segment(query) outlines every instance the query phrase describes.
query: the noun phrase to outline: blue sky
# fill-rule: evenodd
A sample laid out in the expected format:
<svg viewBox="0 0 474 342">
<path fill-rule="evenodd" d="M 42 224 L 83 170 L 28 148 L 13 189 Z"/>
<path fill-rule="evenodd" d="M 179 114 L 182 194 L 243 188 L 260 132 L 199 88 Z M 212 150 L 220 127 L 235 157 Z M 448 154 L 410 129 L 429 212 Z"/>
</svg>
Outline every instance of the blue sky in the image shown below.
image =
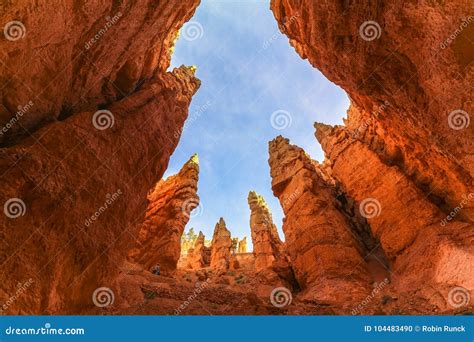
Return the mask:
<svg viewBox="0 0 474 342">
<path fill-rule="evenodd" d="M 314 159 L 323 161 L 323 153 L 314 136 L 313 122 L 318 121 L 331 124 L 341 124 L 349 104 L 349 99 L 343 90 L 330 82 L 306 60 L 302 60 L 289 44 L 288 38 L 280 33 L 267 1 L 209 1 L 203 0 L 191 21 L 185 24 L 175 47 L 171 68 L 183 65 L 197 65 L 196 75 L 203 83 L 191 102 L 189 116 L 178 146 L 171 158 L 165 177 L 177 172 L 193 153 L 198 153 L 200 164 L 200 178 L 197 190 L 201 200 L 201 208 L 195 209 L 187 226 L 203 231 L 207 239 L 211 239 L 214 227 L 219 218 L 223 216 L 233 237 L 250 236 L 249 220 L 250 212 L 247 202 L 248 191 L 253 190 L 264 196 L 272 211 L 274 222 L 279 227 L 280 236 L 284 239 L 281 229 L 283 215 L 278 199 L 272 195 L 268 159 L 268 142 L 280 134 L 290 139 L 291 143 L 302 147 Z"/>
</svg>

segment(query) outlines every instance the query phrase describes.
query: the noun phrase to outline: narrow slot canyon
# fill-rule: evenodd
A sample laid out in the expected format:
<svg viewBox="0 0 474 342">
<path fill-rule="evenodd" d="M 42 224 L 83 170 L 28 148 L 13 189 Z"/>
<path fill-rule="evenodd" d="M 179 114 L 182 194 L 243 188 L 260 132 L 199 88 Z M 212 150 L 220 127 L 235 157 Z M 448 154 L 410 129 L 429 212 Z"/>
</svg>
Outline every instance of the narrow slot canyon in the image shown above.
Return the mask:
<svg viewBox="0 0 474 342">
<path fill-rule="evenodd" d="M 36 4 L 6 3 L 0 17 L 5 29 L 0 45 L 0 125 L 0 199 L 3 206 L 0 229 L 0 309 L 2 314 L 192 315 L 367 315 L 474 314 L 474 132 L 472 128 L 474 72 L 474 5 L 467 0 L 454 4 L 431 3 L 288 0 L 229 4 L 197 0 L 175 1 L 131 0 L 109 3 L 61 4 L 52 18 L 53 4 L 43 0 Z M 233 32 L 225 38 L 219 37 L 226 29 Z"/>
</svg>

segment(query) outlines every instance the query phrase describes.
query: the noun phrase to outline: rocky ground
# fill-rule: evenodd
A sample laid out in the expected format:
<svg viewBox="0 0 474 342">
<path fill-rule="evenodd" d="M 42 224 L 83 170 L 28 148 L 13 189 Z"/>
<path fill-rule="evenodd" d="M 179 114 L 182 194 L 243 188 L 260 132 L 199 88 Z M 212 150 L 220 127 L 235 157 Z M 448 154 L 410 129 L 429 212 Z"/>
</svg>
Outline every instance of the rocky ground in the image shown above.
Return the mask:
<svg viewBox="0 0 474 342">
<path fill-rule="evenodd" d="M 473 312 L 474 307 L 465 307 L 461 309 L 442 312 L 415 295 L 405 296 L 398 296 L 389 283 L 380 283 L 374 287 L 376 291 L 355 306 L 337 301 L 303 300 L 304 292 L 279 292 L 272 296 L 272 292 L 276 287 L 269 284 L 269 279 L 262 274 L 256 275 L 254 271 L 228 271 L 219 275 L 209 267 L 198 271 L 188 270 L 178 270 L 171 276 L 158 276 L 144 270 L 139 265 L 128 263 L 119 279 L 119 287 L 114 296 L 114 303 L 103 308 L 94 309 L 96 314 L 143 315 L 326 315 L 343 314 L 347 315 L 358 314 L 419 314 L 423 313 L 442 314 L 468 314 Z"/>
</svg>

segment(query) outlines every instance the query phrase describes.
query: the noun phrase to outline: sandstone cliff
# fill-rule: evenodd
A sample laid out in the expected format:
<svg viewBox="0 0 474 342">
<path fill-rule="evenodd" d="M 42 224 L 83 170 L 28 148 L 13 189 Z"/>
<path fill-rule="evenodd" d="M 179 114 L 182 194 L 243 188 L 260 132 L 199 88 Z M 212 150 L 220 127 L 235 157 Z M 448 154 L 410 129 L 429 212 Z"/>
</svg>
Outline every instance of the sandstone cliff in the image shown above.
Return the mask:
<svg viewBox="0 0 474 342">
<path fill-rule="evenodd" d="M 211 254 L 210 267 L 219 272 L 224 272 L 228 270 L 230 265 L 231 255 L 231 246 L 232 244 L 230 231 L 226 227 L 225 220 L 221 217 L 218 223 L 216 224 L 211 245 Z"/>
<path fill-rule="evenodd" d="M 416 294 L 437 307 L 444 309 L 448 308 L 447 298 L 451 289 L 460 286 L 470 291 L 474 288 L 474 225 L 458 221 L 447 222 L 443 225 L 444 214 L 426 198 L 425 194 L 396 166 L 388 166 L 381 161 L 377 154 L 364 144 L 350 136 L 349 132 L 342 127 L 333 127 L 317 124 L 317 136 L 331 162 L 332 175 L 343 185 L 345 189 L 359 204 L 359 210 L 367 219 L 374 236 L 378 239 L 390 262 L 390 272 L 392 282 L 398 293 Z"/>
<path fill-rule="evenodd" d="M 175 270 L 181 253 L 181 237 L 189 220 L 191 211 L 199 205 L 199 198 L 197 194 L 197 189 L 199 173 L 198 158 L 195 154 L 184 164 L 179 173 L 158 182 L 148 196 L 149 202 L 143 225 L 139 231 L 137 245 L 130 253 L 130 259 L 143 265 L 147 269 L 151 269 L 155 264 L 160 264 L 162 272 L 166 274 Z"/>
<path fill-rule="evenodd" d="M 2 82 L 0 118 L 2 122 L 1 144 L 9 148 L 0 149 L 1 199 L 4 209 L 0 231 L 1 242 L 0 258 L 3 280 L 0 286 L 0 298 L 6 299 L 15 293 L 17 285 L 31 278 L 33 283 L 6 313 L 74 313 L 95 308 L 92 298 L 95 289 L 102 287 L 114 288 L 114 279 L 146 210 L 146 193 L 162 176 L 179 138 L 169 133 L 181 129 L 187 116 L 189 102 L 200 85 L 191 68 L 182 67 L 165 73 L 170 61 L 170 49 L 181 25 L 192 16 L 198 1 L 160 2 L 142 0 L 117 3 L 95 2 L 54 4 L 48 1 L 40 1 L 33 4 L 13 2 L 1 4 L 1 23 L 13 22 L 16 26 L 9 31 L 10 37 L 0 41 Z M 109 19 L 116 22 L 105 31 L 101 30 Z M 13 21 L 21 21 L 26 31 L 21 35 L 22 26 Z"/>
<path fill-rule="evenodd" d="M 428 307 L 410 307 L 411 312 L 433 312 L 458 308 L 452 302 L 452 291 L 461 288 L 464 304 L 468 306 L 474 272 L 472 259 L 474 230 L 473 159 L 474 131 L 470 122 L 473 113 L 472 84 L 474 73 L 472 49 L 474 34 L 472 2 L 440 3 L 422 1 L 415 4 L 401 1 L 385 2 L 317 2 L 309 0 L 272 0 L 271 8 L 282 32 L 286 34 L 299 55 L 319 69 L 330 80 L 341 86 L 352 100 L 344 128 L 317 124 L 317 134 L 328 159 L 325 163 L 329 173 L 336 179 L 335 185 L 354 200 L 367 220 L 371 231 L 387 255 L 394 291 L 409 298 L 421 298 L 417 303 L 429 303 Z"/>
<path fill-rule="evenodd" d="M 474 131 L 470 123 L 474 110 L 472 91 L 474 71 L 472 42 L 474 38 L 473 12 L 474 8 L 472 1 L 442 2 L 422 1 L 410 4 L 405 1 L 341 2 L 333 1 L 327 2 L 307 0 L 272 0 L 271 8 L 282 32 L 287 35 L 298 53 L 326 76 L 330 80 L 342 87 L 350 96 L 352 104 L 346 124 L 349 133 L 365 144 L 388 166 L 397 166 L 427 198 L 447 215 L 464 201 L 464 197 L 473 192 L 474 162 Z M 468 201 L 456 219 L 471 223 L 474 218 L 474 201 Z"/>
<path fill-rule="evenodd" d="M 316 165 L 302 149 L 294 145 L 290 145 L 288 140 L 280 136 L 269 143 L 269 161 L 271 172 L 273 193 L 279 198 L 285 215 L 283 230 L 285 234 L 285 245 L 297 280 L 305 294 L 305 298 L 329 301 L 348 302 L 360 299 L 370 291 L 371 279 L 367 266 L 362 254 L 362 243 L 351 229 L 350 224 L 345 215 L 338 210 L 334 191 L 319 175 Z"/>
</svg>

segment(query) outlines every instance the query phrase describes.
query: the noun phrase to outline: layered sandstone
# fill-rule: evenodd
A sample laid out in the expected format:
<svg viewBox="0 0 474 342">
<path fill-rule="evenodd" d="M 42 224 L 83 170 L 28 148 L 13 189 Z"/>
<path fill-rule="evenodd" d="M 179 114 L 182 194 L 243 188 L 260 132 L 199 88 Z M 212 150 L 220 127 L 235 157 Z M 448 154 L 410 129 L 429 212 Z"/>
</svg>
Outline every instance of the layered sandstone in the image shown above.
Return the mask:
<svg viewBox="0 0 474 342">
<path fill-rule="evenodd" d="M 7 85 L 0 90 L 0 122 L 1 126 L 18 116 L 19 106 L 26 107 L 31 100 L 33 104 L 21 117 L 19 123 L 0 136 L 0 142 L 8 146 L 48 123 L 64 120 L 70 116 L 83 112 L 95 112 L 99 107 L 106 108 L 111 104 L 135 92 L 143 86 L 143 82 L 165 73 L 169 66 L 172 49 L 180 28 L 193 14 L 200 0 L 172 1 L 126 0 L 119 3 L 92 1 L 81 3 L 66 2 L 54 4 L 47 0 L 39 0 L 32 6 L 25 2 L 7 2 L 1 4 L 0 21 L 5 30 L 0 41 L 0 77 L 1 83 Z"/>
<path fill-rule="evenodd" d="M 227 271 L 229 269 L 231 258 L 231 248 L 232 244 L 231 235 L 230 231 L 226 227 L 225 220 L 221 217 L 215 227 L 215 228 L 211 245 L 211 253 L 210 266 L 219 273 Z"/>
<path fill-rule="evenodd" d="M 303 290 L 306 298 L 328 301 L 346 301 L 350 302 L 362 298 L 370 291 L 371 279 L 367 266 L 362 254 L 362 243 L 357 235 L 351 229 L 351 225 L 347 218 L 337 207 L 334 190 L 319 175 L 321 171 L 318 167 L 301 148 L 290 144 L 288 140 L 280 136 L 269 143 L 269 161 L 271 172 L 273 192 L 280 200 L 285 216 L 282 228 L 285 234 L 285 244 L 296 279 Z"/>
<path fill-rule="evenodd" d="M 178 261 L 181 254 L 181 237 L 189 220 L 191 211 L 199 205 L 199 199 L 197 192 L 199 173 L 198 156 L 194 155 L 186 162 L 177 174 L 159 181 L 148 195 L 148 206 L 143 224 L 139 231 L 136 248 L 132 249 L 129 256 L 132 261 L 143 265 L 147 269 L 151 269 L 154 265 L 159 264 L 163 273 L 169 273 L 176 270 Z"/>
<path fill-rule="evenodd" d="M 198 238 L 196 240 L 192 248 L 189 249 L 187 256 L 187 267 L 191 269 L 197 270 L 205 267 L 210 265 L 210 252 L 209 248 L 205 246 L 205 237 L 202 232 L 199 232 Z"/>
<path fill-rule="evenodd" d="M 474 288 L 474 225 L 459 221 L 450 221 L 443 224 L 445 214 L 426 198 L 425 194 L 396 166 L 388 166 L 366 145 L 352 137 L 347 129 L 339 126 L 333 127 L 317 123 L 317 136 L 331 164 L 332 174 L 344 187 L 348 194 L 358 202 L 361 214 L 367 218 L 374 236 L 379 240 L 390 262 L 392 283 L 400 293 L 416 293 L 444 310 L 448 303 L 439 298 L 438 293 L 448 297 L 449 290 L 459 285 L 471 292 Z"/>
<path fill-rule="evenodd" d="M 305 0 L 273 0 L 271 6 L 280 28 L 289 38 L 298 53 L 316 67 L 329 79 L 342 87 L 352 100 L 344 128 L 317 125 L 317 135 L 326 153 L 330 172 L 337 180 L 337 185 L 355 199 L 367 218 L 372 233 L 380 242 L 389 259 L 394 286 L 399 293 L 410 293 L 409 297 L 419 296 L 435 310 L 444 310 L 455 307 L 450 302 L 451 290 L 461 287 L 466 295 L 473 290 L 472 242 L 474 233 L 473 164 L 474 131 L 470 122 L 474 108 L 471 88 L 474 72 L 472 61 L 472 42 L 474 31 L 471 2 L 465 1 L 454 4 L 423 1 L 417 4 L 395 1 L 381 6 L 377 3 L 328 3 Z"/>
<path fill-rule="evenodd" d="M 0 118 L 5 125 L 1 135 L 2 145 L 10 147 L 0 150 L 1 202 L 5 210 L 1 222 L 0 270 L 3 280 L 0 285 L 1 303 L 16 293 L 17 285 L 32 278 L 32 286 L 7 309 L 5 313 L 71 313 L 88 312 L 95 307 L 92 299 L 94 291 L 101 286 L 115 289 L 115 278 L 145 213 L 147 192 L 162 176 L 180 137 L 169 133 L 181 129 L 186 119 L 190 101 L 200 84 L 191 68 L 181 67 L 166 73 L 170 60 L 170 49 L 180 26 L 192 16 L 198 1 L 185 1 L 173 3 L 144 1 L 126 1 L 119 4 L 93 2 L 56 5 L 48 1 L 40 1 L 33 4 L 13 2 L 2 4 L 1 22 L 22 21 L 26 29 L 24 36 L 17 40 L 2 39 L 0 74 L 5 85 L 0 92 L 1 103 Z M 104 25 L 109 15 L 112 19 L 119 12 L 123 15 L 89 49 L 84 46 Z M 29 109 L 18 114 L 17 108 L 31 102 Z"/>
<path fill-rule="evenodd" d="M 414 3 L 404 1 L 376 2 L 350 2 L 299 0 L 272 0 L 271 7 L 281 31 L 290 38 L 290 43 L 300 55 L 323 73 L 328 79 L 342 87 L 349 95 L 352 104 L 345 124 L 349 134 L 362 142 L 375 153 L 388 166 L 397 166 L 427 198 L 447 215 L 455 208 L 464 203 L 463 209 L 457 216 L 457 220 L 472 223 L 474 218 L 474 201 L 465 202 L 464 197 L 473 192 L 474 162 L 474 132 L 471 121 L 474 111 L 472 88 L 474 76 L 473 52 L 474 30 L 473 6 L 471 1 L 441 2 L 422 1 Z"/>
<path fill-rule="evenodd" d="M 251 211 L 250 220 L 250 225 L 253 248 L 253 252 L 255 256 L 255 270 L 259 272 L 267 269 L 271 269 L 275 260 L 285 259 L 283 248 L 283 244 L 278 235 L 278 231 L 273 221 L 271 213 L 263 197 L 253 191 L 250 191 L 248 197 L 248 203 Z"/>
</svg>

